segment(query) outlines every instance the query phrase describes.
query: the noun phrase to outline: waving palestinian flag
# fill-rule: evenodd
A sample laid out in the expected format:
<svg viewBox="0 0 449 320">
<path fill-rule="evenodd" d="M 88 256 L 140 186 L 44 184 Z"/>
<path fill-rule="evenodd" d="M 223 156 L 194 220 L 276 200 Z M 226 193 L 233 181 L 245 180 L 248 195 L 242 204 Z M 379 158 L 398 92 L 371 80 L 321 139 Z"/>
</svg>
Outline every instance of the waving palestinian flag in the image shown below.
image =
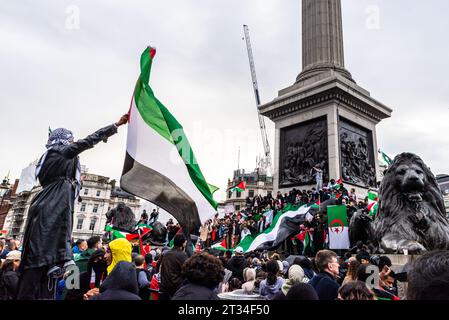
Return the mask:
<svg viewBox="0 0 449 320">
<path fill-rule="evenodd" d="M 377 213 L 378 207 L 378 194 L 373 191 L 368 191 L 368 206 L 367 208 L 369 212 L 369 215 L 374 217 Z"/>
<path fill-rule="evenodd" d="M 227 248 L 226 239 L 223 239 L 222 241 L 215 244 L 211 246 L 211 249 L 217 249 L 215 250 L 225 251 L 229 249 L 229 250 L 233 250 L 232 249 Z"/>
<path fill-rule="evenodd" d="M 217 204 L 213 198 L 213 194 L 218 188 L 208 184 L 200 169 L 193 151 L 182 126 L 168 109 L 156 98 L 152 89 L 149 84 L 150 73 L 154 56 L 157 51 L 149 46 L 141 55 L 140 64 L 141 72 L 135 87 L 129 112 L 129 120 L 126 156 L 120 183 L 122 190 L 147 200 L 164 209 L 176 218 L 187 234 L 200 227 L 202 221 L 216 213 Z"/>
<path fill-rule="evenodd" d="M 111 232 L 111 240 L 117 239 L 120 238 L 124 238 L 129 241 L 134 239 L 138 239 L 139 237 L 139 231 L 140 233 L 140 237 L 142 237 L 148 234 L 152 231 L 153 227 L 151 225 L 139 224 L 136 230 L 132 231 L 126 230 L 112 226 L 113 225 L 107 225 L 105 229 L 106 231 Z"/>
<path fill-rule="evenodd" d="M 393 161 L 389 156 L 379 149 L 378 152 L 378 157 L 379 165 L 384 167 L 388 167 Z"/>
<path fill-rule="evenodd" d="M 231 192 L 238 191 L 236 192 L 241 192 L 245 190 L 245 185 L 244 181 L 242 181 L 240 182 L 229 190 L 231 190 Z"/>
<path fill-rule="evenodd" d="M 300 207 L 289 204 L 280 212 L 276 214 L 271 225 L 267 229 L 255 236 L 248 235 L 236 246 L 242 248 L 244 253 L 256 250 L 262 250 L 274 248 L 279 245 L 292 234 L 300 231 L 298 227 L 310 218 L 308 217 L 317 212 L 317 209 L 304 205 Z"/>
</svg>

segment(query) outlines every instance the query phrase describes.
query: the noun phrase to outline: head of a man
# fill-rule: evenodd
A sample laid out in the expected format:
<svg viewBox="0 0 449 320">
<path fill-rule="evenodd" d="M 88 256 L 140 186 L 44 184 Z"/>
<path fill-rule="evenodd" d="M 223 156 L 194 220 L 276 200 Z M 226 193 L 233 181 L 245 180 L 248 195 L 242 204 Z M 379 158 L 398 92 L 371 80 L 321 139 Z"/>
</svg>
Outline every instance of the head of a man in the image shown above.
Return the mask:
<svg viewBox="0 0 449 320">
<path fill-rule="evenodd" d="M 173 243 L 174 247 L 181 250 L 185 250 L 187 244 L 187 240 L 184 234 L 182 233 L 176 234 L 173 240 Z"/>
<path fill-rule="evenodd" d="M 17 250 L 13 250 L 9 252 L 6 257 L 6 261 L 8 261 L 11 263 L 12 267 L 13 270 L 17 270 L 19 268 L 21 261 L 21 252 Z"/>
<path fill-rule="evenodd" d="M 439 250 L 426 253 L 422 255 L 412 263 L 411 268 L 407 275 L 408 282 L 407 299 L 410 300 L 447 300 L 449 296 L 449 251 L 445 250 Z"/>
<path fill-rule="evenodd" d="M 338 262 L 337 255 L 335 252 L 328 250 L 321 250 L 316 254 L 315 261 L 317 267 L 320 272 L 326 272 L 330 274 L 336 278 L 339 274 L 339 268 L 340 266 Z"/>
<path fill-rule="evenodd" d="M 103 246 L 102 240 L 100 236 L 93 236 L 87 240 L 87 248 L 95 250 L 102 249 L 102 244 Z"/>
<path fill-rule="evenodd" d="M 145 268 L 144 267 L 145 259 L 142 255 L 137 255 L 139 256 L 136 256 L 134 260 L 134 265 L 135 263 L 136 268 L 141 269 Z"/>
<path fill-rule="evenodd" d="M 235 255 L 238 256 L 243 256 L 243 251 L 242 247 L 237 247 L 234 251 Z"/>
<path fill-rule="evenodd" d="M 362 264 L 370 264 L 370 255 L 367 251 L 361 250 L 356 256 L 357 261 L 358 261 Z"/>
</svg>

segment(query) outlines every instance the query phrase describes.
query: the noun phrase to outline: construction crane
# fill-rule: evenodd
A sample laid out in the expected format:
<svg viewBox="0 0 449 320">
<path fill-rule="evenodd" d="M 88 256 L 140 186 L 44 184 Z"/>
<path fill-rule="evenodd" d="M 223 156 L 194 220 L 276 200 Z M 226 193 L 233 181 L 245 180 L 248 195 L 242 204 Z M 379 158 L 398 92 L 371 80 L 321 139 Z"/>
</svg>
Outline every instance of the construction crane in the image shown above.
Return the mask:
<svg viewBox="0 0 449 320">
<path fill-rule="evenodd" d="M 256 106 L 259 120 L 259 124 L 261 132 L 264 149 L 265 157 L 260 160 L 260 167 L 267 173 L 268 170 L 272 175 L 273 171 L 272 169 L 271 154 L 267 134 L 265 123 L 264 116 L 260 114 L 259 109 L 260 104 L 261 106 L 258 85 L 253 57 L 251 44 L 250 40 L 249 29 L 247 25 L 243 25 L 244 33 L 245 38 L 251 74 L 254 92 L 256 102 Z"/>
</svg>

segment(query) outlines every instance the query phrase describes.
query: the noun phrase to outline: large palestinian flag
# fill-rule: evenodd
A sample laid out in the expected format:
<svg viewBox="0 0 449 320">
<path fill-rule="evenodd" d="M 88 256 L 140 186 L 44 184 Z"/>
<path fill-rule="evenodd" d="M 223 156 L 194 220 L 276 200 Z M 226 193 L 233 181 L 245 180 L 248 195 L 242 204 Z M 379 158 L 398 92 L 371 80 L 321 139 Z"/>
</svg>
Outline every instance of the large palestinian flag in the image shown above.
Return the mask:
<svg viewBox="0 0 449 320">
<path fill-rule="evenodd" d="M 213 198 L 213 193 L 218 189 L 208 184 L 201 171 L 189 142 L 182 126 L 164 105 L 156 98 L 152 89 L 149 84 L 150 73 L 154 56 L 156 52 L 154 48 L 148 47 L 141 55 L 140 63 L 141 73 L 136 84 L 130 107 L 126 156 L 120 184 L 123 190 L 149 201 L 164 209 L 176 218 L 182 227 L 187 233 L 199 228 L 202 220 L 216 213 L 217 204 Z"/>
<path fill-rule="evenodd" d="M 293 206 L 289 204 L 279 213 L 275 216 L 271 225 L 267 229 L 255 236 L 246 236 L 236 247 L 241 247 L 245 253 L 256 250 L 266 250 L 277 247 L 279 245 L 292 234 L 300 231 L 300 225 L 307 221 L 311 215 L 318 211 L 317 209 L 306 205 L 298 207 L 299 206 Z"/>
</svg>

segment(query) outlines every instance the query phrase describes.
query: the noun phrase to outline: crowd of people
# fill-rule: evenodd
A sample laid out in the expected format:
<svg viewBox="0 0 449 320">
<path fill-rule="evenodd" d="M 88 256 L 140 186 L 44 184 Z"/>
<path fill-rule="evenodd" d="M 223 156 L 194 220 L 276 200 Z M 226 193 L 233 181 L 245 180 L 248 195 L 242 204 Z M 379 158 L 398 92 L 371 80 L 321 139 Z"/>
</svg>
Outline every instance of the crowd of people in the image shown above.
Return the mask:
<svg viewBox="0 0 449 320">
<path fill-rule="evenodd" d="M 447 299 L 449 295 L 449 251 L 437 251 L 425 253 L 408 266 L 405 271 L 394 272 L 391 260 L 386 256 L 372 255 L 362 242 L 339 257 L 336 252 L 325 249 L 318 251 L 312 258 L 282 253 L 265 251 L 244 253 L 241 248 L 218 252 L 211 248 L 199 250 L 189 257 L 186 252 L 187 238 L 180 232 L 173 237 L 173 246 L 154 249 L 142 256 L 138 246 L 123 238 L 116 239 L 106 244 L 97 236 L 75 242 L 72 249 L 77 269 L 69 268 L 55 281 L 54 300 L 61 300 L 399 300 L 398 283 L 409 281 L 405 298 L 414 300 L 429 299 Z M 0 239 L 0 254 L 2 258 L 0 266 L 0 300 L 12 300 L 16 298 L 19 280 L 18 270 L 21 262 L 21 253 L 15 240 Z M 378 272 L 378 283 L 369 277 Z"/>
<path fill-rule="evenodd" d="M 54 300 L 275 300 L 399 300 L 398 283 L 408 281 L 408 288 L 406 298 L 415 300 L 426 299 L 447 299 L 449 295 L 449 251 L 436 251 L 423 254 L 407 268 L 407 274 L 393 271 L 390 259 L 386 256 L 371 255 L 363 244 L 358 244 L 354 252 L 348 251 L 341 257 L 333 251 L 325 249 L 318 251 L 314 257 L 282 255 L 276 252 L 257 252 L 245 253 L 239 248 L 233 251 L 222 251 L 218 253 L 212 249 L 201 250 L 188 257 L 186 252 L 187 240 L 183 233 L 177 233 L 173 239 L 173 247 L 153 250 L 143 256 L 139 254 L 138 248 L 124 238 L 116 239 L 107 244 L 103 243 L 100 237 L 94 236 L 87 240 L 74 243 L 75 263 L 79 270 L 79 278 L 75 279 L 73 269 L 68 269 L 57 281 L 54 293 Z M 18 270 L 21 260 L 21 252 L 15 247 L 16 243 L 12 239 L 5 247 L 3 238 L 0 243 L 2 259 L 0 277 L 0 299 L 5 300 L 15 300 L 19 279 Z M 378 282 L 372 281 L 369 277 L 378 270 Z"/>
<path fill-rule="evenodd" d="M 334 198 L 334 203 L 347 206 L 348 219 L 356 210 L 368 210 L 367 198 L 358 201 L 354 188 L 348 191 L 340 181 L 332 180 L 320 189 L 303 190 L 293 189 L 286 194 L 277 193 L 275 197 L 270 194 L 246 199 L 247 205 L 243 210 L 208 220 L 200 229 L 198 240 L 193 255 L 186 249 L 190 243 L 182 232 L 181 226 L 171 219 L 166 223 L 167 235 L 164 247 L 142 252 L 138 241 L 121 238 L 105 243 L 101 236 L 93 236 L 87 240 L 78 240 L 72 243 L 74 266 L 65 268 L 61 274 L 53 273 L 47 284 L 54 300 L 315 300 L 400 300 L 399 283 L 408 282 L 408 290 L 400 297 L 410 299 L 447 299 L 449 295 L 449 251 L 437 251 L 424 254 L 407 267 L 407 271 L 394 272 L 389 257 L 377 255 L 371 243 L 358 242 L 349 250 L 328 251 L 323 230 L 327 230 L 327 220 L 321 209 L 313 219 L 301 226 L 314 234 L 312 246 L 304 247 L 301 241 L 295 241 L 295 234 L 290 235 L 278 249 L 244 253 L 238 243 L 247 235 L 256 235 L 268 228 L 277 214 L 288 206 L 300 206 L 306 204 L 320 204 Z M 20 283 L 21 247 L 17 240 L 0 238 L 0 300 L 13 300 L 17 298 Z M 155 209 L 150 215 L 143 213 L 139 223 L 156 223 L 159 214 Z M 225 240 L 227 250 L 216 250 L 212 244 Z"/>
<path fill-rule="evenodd" d="M 200 228 L 200 238 L 202 242 L 202 247 L 208 248 L 215 243 L 225 240 L 227 249 L 235 248 L 242 239 L 247 235 L 255 236 L 269 227 L 274 217 L 282 211 L 288 205 L 298 206 L 308 204 L 321 203 L 334 198 L 337 205 L 346 205 L 349 220 L 358 209 L 368 212 L 368 198 L 358 199 L 354 188 L 347 190 L 342 182 L 332 179 L 325 185 L 319 184 L 320 189 L 313 188 L 308 190 L 302 190 L 294 188 L 287 193 L 282 194 L 279 190 L 274 198 L 270 192 L 267 196 L 258 195 L 252 198 L 246 197 L 246 207 L 234 213 L 227 213 L 221 219 L 217 213 L 214 218 L 207 220 Z M 291 234 L 282 245 L 282 248 L 290 253 L 304 254 L 312 256 L 322 249 L 327 248 L 326 238 L 327 226 L 327 216 L 322 212 L 318 212 L 312 221 L 306 222 L 301 228 L 311 233 L 313 241 L 309 247 L 304 248 L 303 243 L 297 240 L 297 234 Z M 374 249 L 371 243 L 366 243 L 372 252 Z M 270 215 L 265 214 L 270 211 Z"/>
</svg>

